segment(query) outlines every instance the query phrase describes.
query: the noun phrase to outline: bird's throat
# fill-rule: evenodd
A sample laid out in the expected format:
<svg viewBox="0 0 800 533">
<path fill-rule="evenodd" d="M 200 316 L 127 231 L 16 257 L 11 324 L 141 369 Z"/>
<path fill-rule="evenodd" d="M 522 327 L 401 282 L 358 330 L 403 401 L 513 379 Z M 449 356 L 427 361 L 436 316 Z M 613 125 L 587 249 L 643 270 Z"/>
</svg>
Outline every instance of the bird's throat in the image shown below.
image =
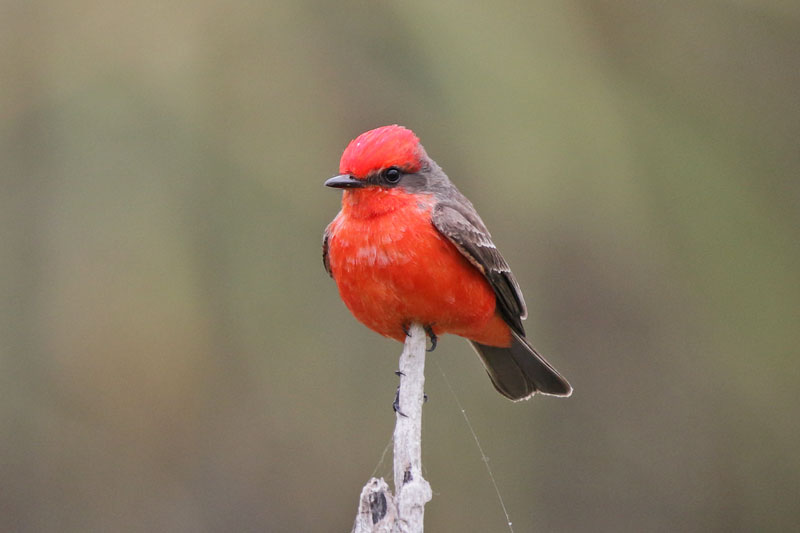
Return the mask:
<svg viewBox="0 0 800 533">
<path fill-rule="evenodd" d="M 345 190 L 342 199 L 342 211 L 345 216 L 362 219 L 382 216 L 401 209 L 411 208 L 416 209 L 425 208 L 429 202 L 429 195 L 413 194 L 400 188 L 388 189 L 377 187 L 369 187 L 361 189 Z"/>
</svg>

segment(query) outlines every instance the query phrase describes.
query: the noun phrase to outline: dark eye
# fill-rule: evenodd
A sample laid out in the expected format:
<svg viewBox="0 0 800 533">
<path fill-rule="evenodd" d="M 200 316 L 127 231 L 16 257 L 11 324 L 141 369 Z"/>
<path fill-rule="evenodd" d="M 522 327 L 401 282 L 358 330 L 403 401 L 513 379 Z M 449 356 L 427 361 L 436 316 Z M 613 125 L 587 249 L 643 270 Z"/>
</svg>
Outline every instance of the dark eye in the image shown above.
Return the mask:
<svg viewBox="0 0 800 533">
<path fill-rule="evenodd" d="M 400 170 L 394 167 L 391 167 L 385 171 L 384 176 L 386 181 L 391 184 L 395 184 L 399 182 L 401 178 L 402 174 Z"/>
</svg>

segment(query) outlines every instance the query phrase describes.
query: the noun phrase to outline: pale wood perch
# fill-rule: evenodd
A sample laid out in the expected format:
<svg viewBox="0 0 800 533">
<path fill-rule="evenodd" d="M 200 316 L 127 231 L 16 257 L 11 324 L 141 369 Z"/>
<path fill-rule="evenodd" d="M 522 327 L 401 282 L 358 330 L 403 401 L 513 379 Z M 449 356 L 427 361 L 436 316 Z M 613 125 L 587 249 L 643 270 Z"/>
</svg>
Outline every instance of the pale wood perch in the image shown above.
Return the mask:
<svg viewBox="0 0 800 533">
<path fill-rule="evenodd" d="M 426 333 L 419 324 L 412 324 L 399 361 L 400 381 L 394 436 L 393 463 L 395 494 L 391 493 L 387 484 L 383 479 L 371 478 L 362 490 L 358 510 L 352 533 L 423 533 L 424 505 L 433 498 L 430 485 L 422 476 L 421 461 L 421 426 L 424 397 L 424 369 L 426 349 Z"/>
</svg>

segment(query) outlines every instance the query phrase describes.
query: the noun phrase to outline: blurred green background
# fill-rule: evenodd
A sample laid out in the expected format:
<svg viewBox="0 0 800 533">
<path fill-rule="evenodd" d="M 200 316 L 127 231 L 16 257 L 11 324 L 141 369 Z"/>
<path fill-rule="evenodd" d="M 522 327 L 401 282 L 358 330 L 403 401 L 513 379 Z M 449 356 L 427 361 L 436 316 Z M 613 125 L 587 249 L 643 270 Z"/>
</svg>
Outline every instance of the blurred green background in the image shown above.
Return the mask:
<svg viewBox="0 0 800 533">
<path fill-rule="evenodd" d="M 519 279 L 530 307 L 529 338 L 576 387 L 573 397 L 512 404 L 495 392 L 469 345 L 455 337 L 444 338 L 428 363 L 422 457 L 435 495 L 425 514 L 429 531 L 506 531 L 504 517 L 479 455 L 437 365 L 444 370 L 480 437 L 517 531 L 788 531 L 800 521 L 800 3 L 789 1 L 683 1 L 397 2 L 40 2 L 0 1 L 0 145 L 2 260 L 0 264 L 0 531 L 350 531 L 360 489 L 374 471 L 391 476 L 391 454 L 378 465 L 395 423 L 391 407 L 400 345 L 370 332 L 351 317 L 320 264 L 321 231 L 339 209 L 340 193 L 324 187 L 348 141 L 364 130 L 395 122 L 414 129 L 432 156 L 476 205 Z"/>
</svg>

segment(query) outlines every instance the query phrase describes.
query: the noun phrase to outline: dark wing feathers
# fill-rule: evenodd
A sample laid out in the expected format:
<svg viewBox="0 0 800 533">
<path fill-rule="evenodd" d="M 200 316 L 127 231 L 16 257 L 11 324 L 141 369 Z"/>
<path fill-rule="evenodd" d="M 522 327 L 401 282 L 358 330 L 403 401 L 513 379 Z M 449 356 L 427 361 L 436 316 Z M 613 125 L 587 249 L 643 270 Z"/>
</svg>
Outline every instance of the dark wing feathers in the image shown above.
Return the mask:
<svg viewBox="0 0 800 533">
<path fill-rule="evenodd" d="M 524 336 L 524 331 L 521 320 L 526 317 L 527 311 L 521 291 L 508 265 L 492 241 L 490 234 L 470 203 L 464 197 L 463 202 L 439 202 L 433 211 L 432 222 L 439 232 L 449 239 L 464 256 L 483 273 L 496 294 L 499 309 L 510 326 L 518 333 Z"/>
<path fill-rule="evenodd" d="M 322 253 L 323 265 L 326 271 L 332 279 L 333 278 L 333 274 L 331 270 L 328 254 L 328 247 L 330 235 L 327 226 L 323 235 L 322 249 Z"/>
</svg>

